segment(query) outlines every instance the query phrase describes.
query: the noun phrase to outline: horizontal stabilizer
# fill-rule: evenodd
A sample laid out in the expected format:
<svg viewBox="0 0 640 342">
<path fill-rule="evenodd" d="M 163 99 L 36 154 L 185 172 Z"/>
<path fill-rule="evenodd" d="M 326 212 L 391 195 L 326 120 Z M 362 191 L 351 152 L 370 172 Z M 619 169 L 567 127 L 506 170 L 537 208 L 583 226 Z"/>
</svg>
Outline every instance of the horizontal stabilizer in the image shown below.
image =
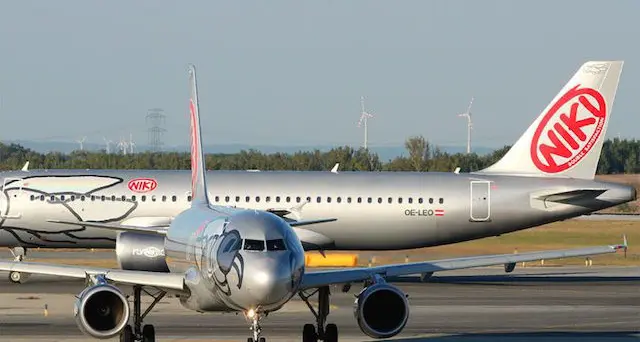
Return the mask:
<svg viewBox="0 0 640 342">
<path fill-rule="evenodd" d="M 536 198 L 541 200 L 560 203 L 569 204 L 587 199 L 594 199 L 602 194 L 608 190 L 604 189 L 580 189 L 578 190 L 574 190 L 563 192 L 554 193 L 541 195 L 536 196 Z"/>
<path fill-rule="evenodd" d="M 327 219 L 308 220 L 298 221 L 292 221 L 288 222 L 291 227 L 296 227 L 310 225 L 332 222 L 337 221 L 337 219 L 335 218 L 331 218 Z"/>
<path fill-rule="evenodd" d="M 84 227 L 88 227 L 131 232 L 164 235 L 168 229 L 170 225 L 146 226 L 124 225 L 120 224 L 110 223 L 93 222 L 87 221 L 75 221 L 53 220 L 47 220 L 47 222 L 80 226 Z"/>
</svg>

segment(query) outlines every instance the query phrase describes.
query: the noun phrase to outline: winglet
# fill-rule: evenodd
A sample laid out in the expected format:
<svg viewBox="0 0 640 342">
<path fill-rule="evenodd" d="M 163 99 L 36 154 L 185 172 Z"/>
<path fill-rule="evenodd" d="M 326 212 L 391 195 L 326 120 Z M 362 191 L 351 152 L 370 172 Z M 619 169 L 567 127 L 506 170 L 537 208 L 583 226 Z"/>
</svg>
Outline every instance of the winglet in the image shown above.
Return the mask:
<svg viewBox="0 0 640 342">
<path fill-rule="evenodd" d="M 197 91 L 196 70 L 194 65 L 190 64 L 189 69 L 190 97 L 189 107 L 190 115 L 191 159 L 192 184 L 191 185 L 192 205 L 209 205 L 205 176 L 205 165 L 204 154 L 202 149 L 201 128 L 199 113 L 199 104 Z"/>
<path fill-rule="evenodd" d="M 623 243 L 622 247 L 625 249 L 627 249 L 628 245 L 628 243 L 626 234 L 624 234 L 623 237 Z"/>
<path fill-rule="evenodd" d="M 21 171 L 27 172 L 29 171 L 28 167 L 29 169 L 29 161 L 26 161 L 26 162 L 22 168 Z"/>
<path fill-rule="evenodd" d="M 336 163 L 332 169 L 331 170 L 332 173 L 338 173 L 339 163 Z"/>
</svg>

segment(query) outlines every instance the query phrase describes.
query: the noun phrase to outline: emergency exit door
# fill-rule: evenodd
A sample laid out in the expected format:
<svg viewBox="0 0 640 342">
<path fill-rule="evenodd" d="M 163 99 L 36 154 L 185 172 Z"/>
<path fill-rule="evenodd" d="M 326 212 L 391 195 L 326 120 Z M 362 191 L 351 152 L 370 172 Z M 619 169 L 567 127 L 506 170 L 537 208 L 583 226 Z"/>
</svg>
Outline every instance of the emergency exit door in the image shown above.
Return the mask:
<svg viewBox="0 0 640 342">
<path fill-rule="evenodd" d="M 473 221 L 488 221 L 490 218 L 490 181 L 470 181 L 470 219 Z"/>
</svg>

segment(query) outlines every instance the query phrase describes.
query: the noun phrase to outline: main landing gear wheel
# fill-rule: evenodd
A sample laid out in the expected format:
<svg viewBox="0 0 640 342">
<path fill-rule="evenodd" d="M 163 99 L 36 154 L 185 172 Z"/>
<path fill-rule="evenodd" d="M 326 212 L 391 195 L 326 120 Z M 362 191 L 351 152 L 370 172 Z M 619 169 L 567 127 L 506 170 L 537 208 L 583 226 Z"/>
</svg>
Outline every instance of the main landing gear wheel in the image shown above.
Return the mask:
<svg viewBox="0 0 640 342">
<path fill-rule="evenodd" d="M 13 271 L 9 273 L 9 281 L 13 283 L 17 284 L 22 282 L 22 274 L 21 272 Z"/>
<path fill-rule="evenodd" d="M 166 292 L 162 291 L 157 292 L 159 293 L 153 294 L 146 291 L 144 292 L 155 299 L 149 306 L 144 313 L 141 313 L 141 302 L 142 286 L 137 285 L 133 287 L 134 293 L 134 310 L 133 317 L 134 321 L 133 326 L 129 325 L 125 326 L 120 335 L 120 342 L 155 342 L 155 329 L 153 325 L 142 325 L 144 319 L 155 306 L 166 294 Z"/>
<path fill-rule="evenodd" d="M 338 329 L 336 324 L 326 324 L 326 319 L 330 312 L 330 294 L 329 287 L 325 286 L 308 295 L 307 295 L 301 291 L 299 295 L 303 301 L 307 304 L 312 313 L 316 318 L 316 326 L 309 324 L 305 324 L 303 328 L 303 342 L 316 342 L 319 340 L 326 342 L 338 342 Z M 317 292 L 318 294 L 318 310 L 316 311 L 309 301 L 309 298 Z"/>
<path fill-rule="evenodd" d="M 22 262 L 27 252 L 26 248 L 20 247 L 16 247 L 9 249 L 12 254 L 15 262 Z M 9 273 L 8 278 L 10 282 L 16 284 L 24 282 L 28 276 L 28 274 L 15 271 Z"/>
</svg>

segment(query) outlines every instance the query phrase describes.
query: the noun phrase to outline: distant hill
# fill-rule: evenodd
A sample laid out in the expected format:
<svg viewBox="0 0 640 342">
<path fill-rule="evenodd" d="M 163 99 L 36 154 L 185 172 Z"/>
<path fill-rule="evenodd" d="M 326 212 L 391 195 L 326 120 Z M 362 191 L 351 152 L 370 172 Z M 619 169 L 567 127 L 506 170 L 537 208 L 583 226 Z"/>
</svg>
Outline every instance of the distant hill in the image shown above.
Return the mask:
<svg viewBox="0 0 640 342">
<path fill-rule="evenodd" d="M 323 151 L 328 151 L 338 146 L 330 145 L 286 146 L 267 145 L 226 144 L 222 145 L 208 145 L 204 147 L 207 153 L 221 153 L 230 154 L 239 152 L 242 150 L 254 149 L 264 153 L 294 153 L 300 151 L 312 151 L 316 149 Z M 56 152 L 67 153 L 79 149 L 79 144 L 75 142 L 43 141 L 21 140 L 8 140 L 4 143 L 15 143 L 40 153 Z M 408 154 L 404 146 L 374 146 L 369 149 L 378 154 L 381 160 L 387 161 L 403 155 L 407 156 Z M 462 153 L 466 151 L 466 146 L 440 146 L 441 151 L 449 153 Z M 84 150 L 95 151 L 105 150 L 106 146 L 104 144 L 84 143 Z M 173 151 L 186 152 L 190 149 L 185 145 L 177 146 L 164 146 L 162 151 Z M 491 153 L 498 148 L 478 147 L 472 150 L 480 155 L 485 155 Z M 151 147 L 144 145 L 135 146 L 135 151 L 148 151 Z M 117 146 L 113 143 L 111 146 L 112 151 L 117 150 Z"/>
</svg>

